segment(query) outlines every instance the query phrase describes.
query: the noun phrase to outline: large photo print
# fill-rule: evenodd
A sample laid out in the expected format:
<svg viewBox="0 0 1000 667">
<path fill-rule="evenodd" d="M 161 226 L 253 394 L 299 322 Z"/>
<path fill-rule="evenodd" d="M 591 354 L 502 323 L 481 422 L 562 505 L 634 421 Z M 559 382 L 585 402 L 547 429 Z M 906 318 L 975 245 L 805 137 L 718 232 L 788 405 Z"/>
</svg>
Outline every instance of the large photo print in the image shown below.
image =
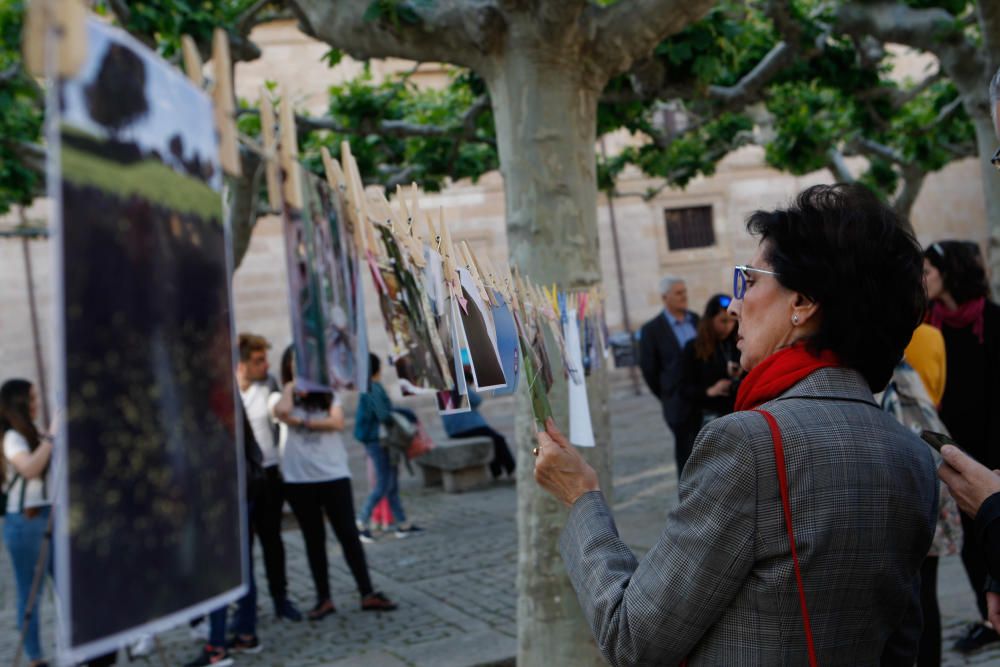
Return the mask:
<svg viewBox="0 0 1000 667">
<path fill-rule="evenodd" d="M 61 607 L 63 659 L 76 661 L 113 648 L 142 630 L 165 626 L 239 596 L 245 577 L 242 489 L 236 431 L 228 247 L 220 194 L 222 180 L 211 102 L 174 69 L 122 32 L 92 20 L 87 23 L 88 57 L 75 77 L 60 81 L 62 151 L 52 156 L 61 165 L 61 235 L 53 251 L 62 275 L 64 368 L 66 435 L 54 466 L 64 474 L 57 482 L 57 582 Z"/>
</svg>

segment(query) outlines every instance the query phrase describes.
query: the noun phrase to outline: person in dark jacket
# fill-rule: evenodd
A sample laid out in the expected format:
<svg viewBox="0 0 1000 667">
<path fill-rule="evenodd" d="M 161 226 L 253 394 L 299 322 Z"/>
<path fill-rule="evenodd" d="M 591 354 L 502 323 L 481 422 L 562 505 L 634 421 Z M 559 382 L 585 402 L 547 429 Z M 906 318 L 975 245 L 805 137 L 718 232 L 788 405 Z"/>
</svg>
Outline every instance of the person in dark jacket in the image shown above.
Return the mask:
<svg viewBox="0 0 1000 667">
<path fill-rule="evenodd" d="M 489 466 L 493 478 L 498 479 L 505 470 L 509 477 L 513 475 L 517 465 L 504 436 L 491 427 L 478 410 L 483 398 L 469 386 L 468 395 L 471 411 L 442 415 L 442 422 L 448 437 L 456 439 L 479 437 L 489 437 L 494 443 L 494 456 Z M 468 383 L 472 382 L 471 373 L 467 371 L 466 376 Z"/>
<path fill-rule="evenodd" d="M 731 297 L 718 293 L 709 300 L 698 326 L 696 337 L 685 346 L 682 359 L 681 395 L 692 404 L 692 421 L 697 423 L 698 429 L 710 420 L 732 413 L 740 372 L 739 352 L 736 348 L 736 320 L 726 311 L 731 302 Z M 679 468 L 678 475 L 683 471 Z"/>
<path fill-rule="evenodd" d="M 1000 468 L 1000 392 L 995 385 L 1000 369 L 1000 307 L 988 299 L 989 288 L 978 245 L 967 241 L 948 240 L 932 243 L 924 252 L 924 279 L 928 297 L 931 302 L 927 322 L 940 329 L 945 342 L 947 364 L 945 388 L 940 407 L 940 416 L 953 438 L 970 456 L 990 469 Z M 972 624 L 953 647 L 960 652 L 970 652 L 1000 640 L 1000 634 L 985 623 L 988 613 L 985 595 L 987 565 L 974 523 L 974 514 L 962 517 L 964 538 L 961 556 L 971 585 L 976 594 L 982 621 Z"/>
<path fill-rule="evenodd" d="M 403 538 L 423 531 L 420 527 L 408 522 L 399 496 L 398 463 L 393 464 L 388 451 L 380 443 L 380 427 L 389 424 L 393 407 L 386 391 L 380 381 L 380 360 L 375 354 L 369 354 L 370 386 L 368 391 L 360 395 L 355 421 L 354 437 L 363 444 L 374 467 L 376 480 L 375 484 L 357 516 L 358 531 L 362 541 L 368 543 L 374 541 L 369 524 L 374 508 L 383 498 L 387 498 L 393 518 L 398 522 L 394 530 L 396 537 Z"/>
<path fill-rule="evenodd" d="M 679 389 L 680 385 L 682 351 L 687 342 L 695 337 L 699 317 L 687 309 L 688 303 L 686 285 L 682 279 L 672 276 L 665 276 L 660 282 L 660 289 L 664 310 L 641 327 L 639 342 L 639 364 L 644 379 L 651 392 L 660 400 L 664 417 L 675 438 L 675 456 L 679 473 L 689 456 L 698 424 L 692 423 L 690 403 L 683 398 Z"/>
</svg>

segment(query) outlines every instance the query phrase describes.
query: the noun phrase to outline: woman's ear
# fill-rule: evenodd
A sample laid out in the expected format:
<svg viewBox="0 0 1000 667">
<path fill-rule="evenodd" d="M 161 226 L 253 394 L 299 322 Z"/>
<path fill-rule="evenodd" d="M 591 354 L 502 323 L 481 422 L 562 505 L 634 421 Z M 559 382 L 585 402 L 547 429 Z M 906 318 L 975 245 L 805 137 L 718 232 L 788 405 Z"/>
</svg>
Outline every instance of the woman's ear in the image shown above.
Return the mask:
<svg viewBox="0 0 1000 667">
<path fill-rule="evenodd" d="M 792 325 L 798 327 L 804 327 L 811 331 L 817 329 L 819 325 L 820 311 L 820 305 L 815 301 L 801 293 L 796 292 L 792 307 Z"/>
</svg>

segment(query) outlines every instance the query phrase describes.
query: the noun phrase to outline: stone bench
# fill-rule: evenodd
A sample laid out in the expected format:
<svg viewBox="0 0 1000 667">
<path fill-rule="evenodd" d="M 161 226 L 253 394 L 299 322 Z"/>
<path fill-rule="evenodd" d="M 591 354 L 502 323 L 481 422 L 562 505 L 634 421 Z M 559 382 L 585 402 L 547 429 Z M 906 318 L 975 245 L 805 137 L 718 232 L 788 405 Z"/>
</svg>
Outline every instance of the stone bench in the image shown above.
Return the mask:
<svg viewBox="0 0 1000 667">
<path fill-rule="evenodd" d="M 473 437 L 463 439 L 451 439 L 437 444 L 427 453 L 413 460 L 419 466 L 420 474 L 424 488 L 443 484 L 445 492 L 455 494 L 489 482 L 488 463 L 492 460 L 494 449 L 492 439 L 485 437 Z"/>
</svg>

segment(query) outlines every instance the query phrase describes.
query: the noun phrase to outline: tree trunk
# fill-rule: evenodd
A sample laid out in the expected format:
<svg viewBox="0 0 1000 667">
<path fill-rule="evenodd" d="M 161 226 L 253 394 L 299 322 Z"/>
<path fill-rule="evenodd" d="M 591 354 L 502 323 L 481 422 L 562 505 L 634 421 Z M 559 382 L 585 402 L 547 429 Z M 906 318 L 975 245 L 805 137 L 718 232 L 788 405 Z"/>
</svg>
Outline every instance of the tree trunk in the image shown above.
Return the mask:
<svg viewBox="0 0 1000 667">
<path fill-rule="evenodd" d="M 530 47 L 510 44 L 503 57 L 483 72 L 490 89 L 506 198 L 507 229 L 511 263 L 540 284 L 558 283 L 562 288 L 583 288 L 602 283 L 596 209 L 597 204 L 595 150 L 597 87 L 584 84 L 579 66 L 566 52 L 539 55 L 537 44 Z M 557 542 L 568 511 L 537 486 L 533 476 L 534 423 L 523 386 L 517 410 L 519 564 L 518 569 L 518 667 L 603 664 L 562 564 Z M 597 447 L 581 451 L 597 472 L 606 497 L 611 497 L 611 446 L 606 373 L 602 370 L 586 378 Z M 566 380 L 559 378 L 551 397 L 558 425 L 566 430 L 568 419 Z"/>
<path fill-rule="evenodd" d="M 985 206 L 989 242 L 988 247 L 988 259 L 991 288 L 994 300 L 1000 298 L 1000 175 L 990 163 L 990 159 L 1000 144 L 997 139 L 991 118 L 987 115 L 970 114 L 975 128 Z"/>
</svg>

